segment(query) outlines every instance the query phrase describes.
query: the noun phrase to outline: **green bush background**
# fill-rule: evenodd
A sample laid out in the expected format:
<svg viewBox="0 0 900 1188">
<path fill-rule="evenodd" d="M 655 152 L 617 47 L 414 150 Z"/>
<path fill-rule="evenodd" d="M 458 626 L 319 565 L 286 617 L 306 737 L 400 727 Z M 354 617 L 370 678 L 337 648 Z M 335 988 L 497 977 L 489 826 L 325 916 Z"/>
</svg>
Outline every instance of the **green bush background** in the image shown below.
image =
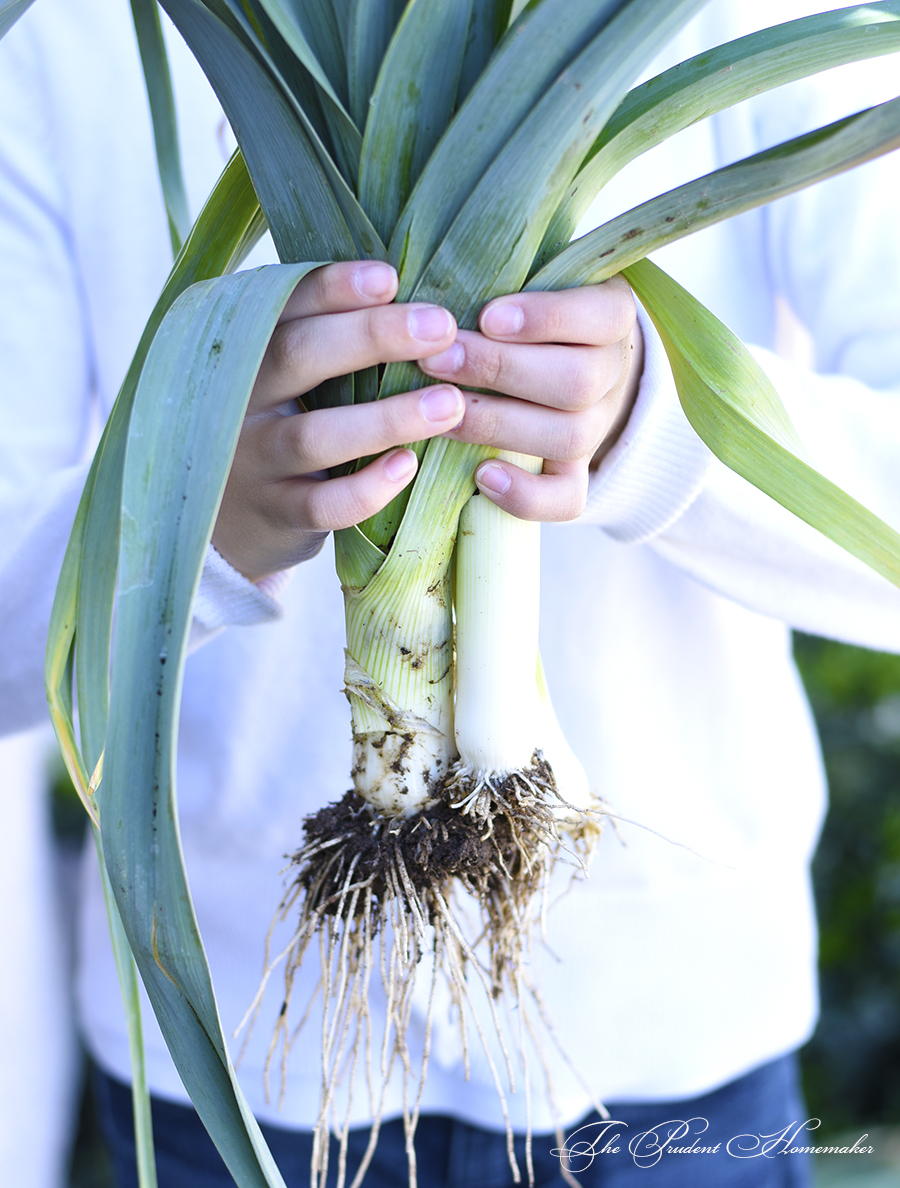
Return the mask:
<svg viewBox="0 0 900 1188">
<path fill-rule="evenodd" d="M 803 1052 L 804 1083 L 811 1115 L 822 1118 L 824 1133 L 849 1129 L 857 1124 L 900 1123 L 900 658 L 811 637 L 796 636 L 795 655 L 808 690 L 819 727 L 830 788 L 830 807 L 813 869 L 820 928 L 821 1019 L 815 1035 Z"/>
</svg>

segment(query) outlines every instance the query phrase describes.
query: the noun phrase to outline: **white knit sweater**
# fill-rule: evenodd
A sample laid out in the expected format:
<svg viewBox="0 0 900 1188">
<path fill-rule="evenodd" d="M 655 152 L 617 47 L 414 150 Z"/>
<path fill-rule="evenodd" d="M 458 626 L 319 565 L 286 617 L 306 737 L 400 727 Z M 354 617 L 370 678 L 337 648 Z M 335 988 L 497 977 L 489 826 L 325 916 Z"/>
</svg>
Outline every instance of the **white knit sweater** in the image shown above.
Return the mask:
<svg viewBox="0 0 900 1188">
<path fill-rule="evenodd" d="M 630 824 L 606 831 L 591 869 L 548 913 L 548 947 L 536 946 L 534 969 L 563 1042 L 599 1097 L 611 1101 L 671 1098 L 701 1093 L 803 1042 L 815 1019 L 815 929 L 807 870 L 823 811 L 823 778 L 810 716 L 790 657 L 788 626 L 900 651 L 900 594 L 712 460 L 681 414 L 660 343 L 648 328 L 646 371 L 634 415 L 594 481 L 580 521 L 544 529 L 542 654 L 559 718 L 593 785 Z M 4 661 L 0 677 L 0 729 L 11 733 L 43 717 L 41 666 L 49 603 L 98 415 L 106 415 L 170 259 L 144 98 L 125 2 L 40 0 L 0 47 L 0 417 L 0 614 Z M 182 834 L 188 871 L 227 1034 L 257 991 L 266 932 L 281 893 L 283 856 L 298 843 L 303 815 L 344 792 L 349 780 L 349 718 L 342 688 L 342 607 L 328 549 L 282 582 L 259 591 L 221 563 L 209 565 L 197 605 L 197 635 L 210 637 L 190 658 L 184 688 L 179 781 Z M 900 162 L 892 158 L 674 245 L 658 259 L 759 351 L 814 459 L 873 509 L 900 526 L 900 403 L 887 390 L 900 382 L 900 240 L 895 231 Z M 887 70 L 866 64 L 830 82 L 775 93 L 690 130 L 640 159 L 605 193 L 593 219 L 868 102 Z M 86 866 L 77 992 L 90 1050 L 111 1072 L 128 1078 L 127 1047 L 99 884 Z M 313 1124 L 319 1084 L 315 1027 L 294 1047 L 282 1111 L 265 1099 L 261 1069 L 281 995 L 273 984 L 242 1061 L 240 1077 L 257 1114 L 284 1126 Z M 487 1062 L 473 1049 L 471 1079 L 464 1083 L 457 1034 L 440 1003 L 424 1108 L 502 1126 Z M 177 43 L 174 59 L 192 201 L 198 204 L 226 159 L 221 112 Z M 714 1 L 679 40 L 666 62 L 809 6 Z M 774 357 L 779 298 L 791 305 L 813 336 L 818 376 Z M 153 1023 L 148 1030 L 150 1087 L 175 1099 L 184 1093 Z M 560 1058 L 550 1055 L 563 1120 L 582 1115 L 590 1099 Z M 531 1123 L 540 1131 L 553 1123 L 548 1107 L 536 1099 Z M 510 1102 L 514 1125 L 525 1126 L 524 1099 Z M 353 1117 L 368 1120 L 366 1094 L 359 1092 Z M 302 977 L 310 990 L 318 974 L 311 960 Z M 387 1113 L 400 1108 L 395 1084 Z"/>
</svg>

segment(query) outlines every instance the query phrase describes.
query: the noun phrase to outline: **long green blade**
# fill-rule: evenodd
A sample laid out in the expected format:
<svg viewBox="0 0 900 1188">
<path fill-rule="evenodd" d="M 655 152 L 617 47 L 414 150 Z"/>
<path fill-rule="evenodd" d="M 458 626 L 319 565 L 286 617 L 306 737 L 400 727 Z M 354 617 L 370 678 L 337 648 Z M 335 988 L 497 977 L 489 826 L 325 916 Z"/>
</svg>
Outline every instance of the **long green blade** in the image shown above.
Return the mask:
<svg viewBox="0 0 900 1188">
<path fill-rule="evenodd" d="M 626 269 L 624 274 L 648 312 L 664 344 L 686 416 L 705 443 L 729 467 L 893 583 L 900 586 L 900 535 L 796 455 L 803 450 L 774 388 L 744 346 L 720 321 L 650 261 L 643 260 Z"/>
<path fill-rule="evenodd" d="M 364 130 L 368 114 L 368 107 L 385 51 L 406 5 L 406 0 L 350 0 L 347 15 L 347 50 L 348 89 L 351 114 L 358 128 Z"/>
<path fill-rule="evenodd" d="M 178 254 L 190 228 L 191 222 L 182 169 L 174 97 L 165 44 L 156 0 L 130 0 L 150 108 L 159 176 L 167 215 L 174 256 Z"/>
<path fill-rule="evenodd" d="M 260 208 L 241 155 L 236 153 L 224 170 L 186 242 L 145 329 L 94 458 L 78 508 L 74 528 L 66 550 L 51 615 L 46 664 L 46 684 L 51 717 L 69 774 L 96 823 L 97 811 L 89 781 L 104 746 L 107 724 L 109 649 L 118 546 L 121 472 L 125 437 L 134 392 L 149 345 L 167 310 L 179 294 L 195 281 L 236 269 L 265 230 Z M 72 701 L 73 657 L 76 640 L 80 651 L 77 669 L 81 749 L 76 739 Z"/>
<path fill-rule="evenodd" d="M 30 6 L 33 0 L 0 0 L 0 37 L 2 37 L 24 13 Z"/>
<path fill-rule="evenodd" d="M 409 292 L 480 179 L 552 83 L 625 5 L 627 0 L 569 0 L 563 5 L 541 0 L 527 9 L 508 32 L 429 161 L 397 225 L 389 247 L 391 261 L 409 277 Z"/>
<path fill-rule="evenodd" d="M 640 205 L 577 240 L 548 263 L 526 284 L 528 289 L 555 289 L 599 282 L 663 245 L 731 216 L 783 196 L 855 166 L 900 146 L 900 97 L 821 128 L 712 173 Z"/>
<path fill-rule="evenodd" d="M 253 41 L 270 54 L 273 63 L 326 146 L 330 146 L 346 182 L 354 189 L 358 175 L 361 135 L 347 111 L 346 64 L 335 16 L 328 0 L 298 0 L 293 4 L 278 0 L 245 0 L 244 7 L 254 12 L 255 20 L 245 22 L 245 28 L 254 33 Z M 236 0 L 229 0 L 236 11 Z"/>
<path fill-rule="evenodd" d="M 223 4 L 200 4 L 192 0 L 161 0 L 164 7 L 190 47 L 219 98 L 238 138 L 281 260 L 372 258 L 385 255 L 379 237 L 296 101 L 270 63 L 227 22 L 210 12 L 211 7 L 222 9 Z"/>
<path fill-rule="evenodd" d="M 199 276 L 235 267 L 264 231 L 259 207 L 240 154 L 235 154 L 216 186 L 184 248 L 144 335 L 90 471 L 65 558 L 52 612 L 47 653 L 47 685 L 51 716 L 67 767 L 97 829 L 100 816 L 90 774 L 99 759 L 107 728 L 109 651 L 118 536 L 121 456 L 114 447 L 118 431 L 123 441 L 135 385 L 155 328 L 178 293 Z M 132 1073 L 138 1172 L 141 1188 L 151 1188 L 156 1183 L 136 973 L 104 867 L 103 880 L 118 975 L 126 1003 Z M 87 767 L 76 741 L 71 699 L 76 625 L 79 650 L 78 671 L 81 742 L 89 763 Z"/>
<path fill-rule="evenodd" d="M 566 68 L 519 127 L 484 174 L 430 260 L 414 290 L 418 298 L 448 305 L 464 326 L 474 326 L 480 306 L 492 295 L 518 291 L 526 278 L 548 222 L 599 131 L 616 107 L 633 79 L 666 42 L 702 5 L 706 0 L 631 0 Z"/>
<path fill-rule="evenodd" d="M 887 0 L 798 19 L 738 39 L 687 60 L 630 91 L 605 127 L 548 228 L 538 259 L 543 263 L 568 242 L 595 195 L 628 162 L 685 127 L 756 94 L 841 64 L 900 50 L 900 0 Z"/>
<path fill-rule="evenodd" d="M 186 291 L 169 310 L 150 348 L 134 399 L 122 491 L 122 535 L 107 756 L 104 769 L 101 826 L 103 853 L 128 939 L 172 1057 L 200 1116 L 240 1188 L 283 1184 L 236 1080 L 216 1007 L 211 980 L 190 898 L 180 846 L 175 795 L 177 720 L 192 602 L 252 385 L 277 318 L 297 282 L 315 265 L 272 267 L 202 282 Z"/>
<path fill-rule="evenodd" d="M 420 172 L 452 117 L 466 44 L 472 0 L 411 0 L 386 52 L 372 97 L 362 148 L 359 185 L 360 201 L 382 238 L 388 238 Z"/>
<path fill-rule="evenodd" d="M 465 99 L 485 68 L 494 50 L 508 27 L 513 7 L 512 0 L 479 0 L 472 10 L 465 54 L 459 83 L 458 98 L 459 104 Z"/>
<path fill-rule="evenodd" d="M 139 1188 L 156 1188 L 157 1184 L 151 1110 L 146 1070 L 138 973 L 122 924 L 103 859 L 99 830 L 95 827 L 93 832 L 100 868 L 104 899 L 110 930 L 113 953 L 124 1004 L 132 1080 L 132 1099 L 138 1180 Z"/>
<path fill-rule="evenodd" d="M 345 109 L 347 99 L 347 78 L 346 55 L 337 15 L 330 0 L 258 0 L 261 6 L 299 60 L 338 107 L 343 110 L 346 118 L 351 120 Z"/>
<path fill-rule="evenodd" d="M 110 638 L 117 567 L 122 474 L 126 436 L 133 397 L 148 349 L 165 314 L 180 293 L 196 281 L 235 269 L 262 233 L 265 226 L 242 158 L 237 153 L 224 171 L 192 231 L 149 320 L 104 433 L 93 466 L 97 469 L 85 518 L 83 553 L 79 565 L 76 637 L 79 658 L 76 666 L 82 750 L 90 773 L 100 758 L 106 735 Z"/>
</svg>

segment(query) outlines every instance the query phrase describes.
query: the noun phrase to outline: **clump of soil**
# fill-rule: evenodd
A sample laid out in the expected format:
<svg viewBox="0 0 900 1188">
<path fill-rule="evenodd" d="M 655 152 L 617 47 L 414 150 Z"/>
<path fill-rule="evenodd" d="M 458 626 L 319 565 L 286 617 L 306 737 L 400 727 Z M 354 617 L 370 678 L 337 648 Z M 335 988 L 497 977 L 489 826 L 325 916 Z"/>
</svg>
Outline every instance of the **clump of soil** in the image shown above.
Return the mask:
<svg viewBox="0 0 900 1188">
<path fill-rule="evenodd" d="M 552 818 L 545 802 L 534 797 L 534 783 L 544 787 L 552 778 L 548 765 L 536 754 L 526 790 L 519 775 L 508 776 L 491 788 L 488 800 L 476 813 L 458 810 L 458 778 L 448 777 L 430 808 L 408 818 L 385 818 L 352 789 L 340 799 L 304 819 L 304 845 L 291 858 L 299 868 L 295 884 L 316 898 L 318 909 L 329 914 L 339 913 L 351 861 L 353 886 L 366 885 L 368 903 L 358 903 L 358 912 L 377 906 L 390 891 L 386 871 L 402 871 L 398 882 L 405 888 L 409 883 L 424 906 L 429 907 L 429 893 L 444 888 L 454 877 L 481 901 L 491 900 L 500 885 L 522 906 L 539 887 L 534 853 L 551 840 Z M 324 867 L 329 873 L 323 881 Z"/>
</svg>

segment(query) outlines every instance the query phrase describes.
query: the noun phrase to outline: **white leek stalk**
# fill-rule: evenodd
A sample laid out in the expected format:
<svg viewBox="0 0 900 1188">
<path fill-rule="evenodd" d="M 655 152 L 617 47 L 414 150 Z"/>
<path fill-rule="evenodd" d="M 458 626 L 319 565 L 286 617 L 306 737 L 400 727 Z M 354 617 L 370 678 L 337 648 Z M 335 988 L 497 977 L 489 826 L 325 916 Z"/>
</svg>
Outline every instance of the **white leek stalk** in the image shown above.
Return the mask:
<svg viewBox="0 0 900 1188">
<path fill-rule="evenodd" d="M 456 645 L 456 739 L 461 763 L 479 777 L 504 776 L 532 765 L 539 709 L 536 681 L 538 642 L 540 524 L 512 517 L 486 497 L 475 494 L 461 513 L 457 545 L 455 587 Z M 541 465 L 540 459 L 508 454 L 504 458 L 536 473 Z"/>
<path fill-rule="evenodd" d="M 542 760 L 551 768 L 550 786 L 545 788 L 549 801 L 583 810 L 590 808 L 591 800 L 586 774 L 565 741 L 552 708 L 540 664 L 538 649 L 539 611 L 540 524 L 514 518 L 484 496 L 471 497 L 461 514 L 456 556 L 455 600 L 456 632 L 456 740 L 460 758 L 455 782 L 468 789 L 461 803 L 472 806 L 480 797 L 482 816 L 487 807 L 483 794 L 515 775 L 530 785 L 546 786 L 548 773 L 536 774 Z M 542 460 L 506 452 L 501 457 L 532 473 L 539 473 Z"/>
</svg>

